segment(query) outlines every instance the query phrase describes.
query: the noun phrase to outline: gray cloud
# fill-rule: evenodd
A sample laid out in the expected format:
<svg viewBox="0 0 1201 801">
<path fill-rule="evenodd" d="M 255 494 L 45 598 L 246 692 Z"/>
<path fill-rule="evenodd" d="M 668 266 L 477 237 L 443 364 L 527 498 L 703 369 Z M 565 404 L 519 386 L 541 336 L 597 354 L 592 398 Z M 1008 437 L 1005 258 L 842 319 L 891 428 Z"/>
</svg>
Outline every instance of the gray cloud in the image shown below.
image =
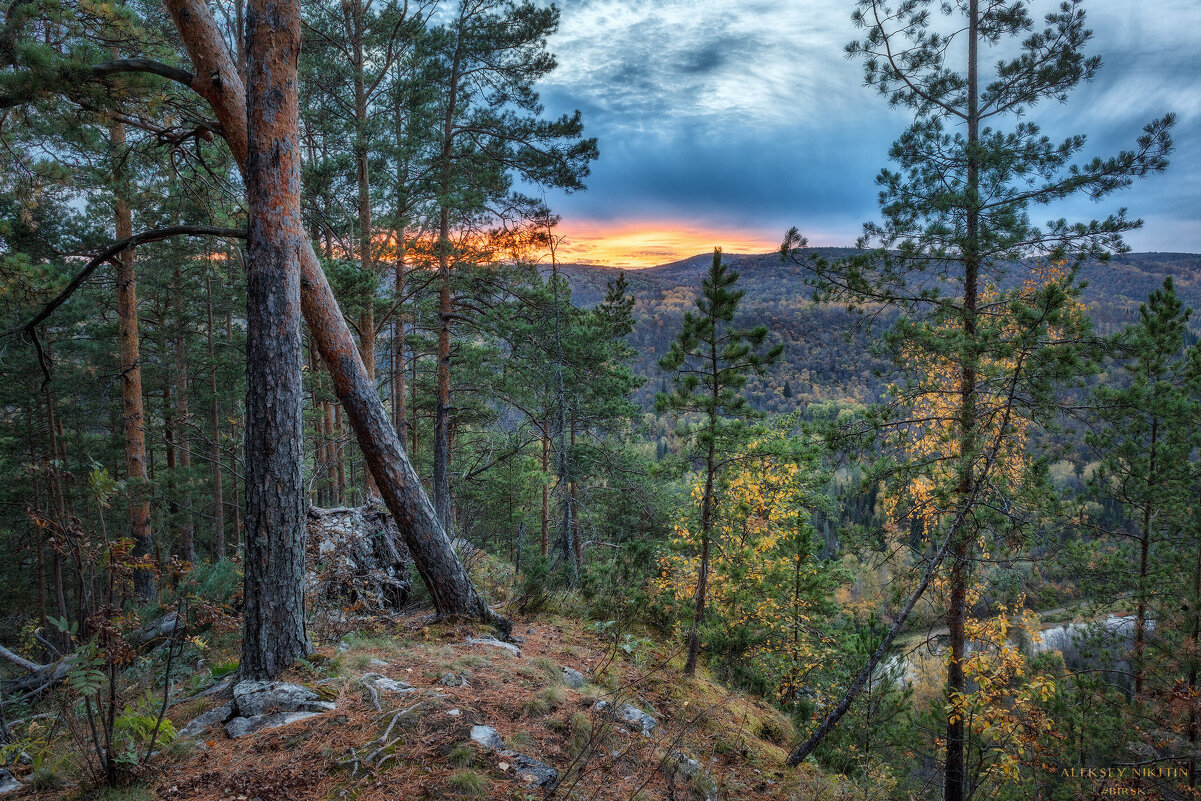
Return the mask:
<svg viewBox="0 0 1201 801">
<path fill-rule="evenodd" d="M 861 64 L 843 59 L 842 47 L 857 34 L 849 20 L 852 2 L 771 0 L 743 3 L 736 0 L 578 0 L 564 4 L 561 30 L 552 43 L 561 67 L 541 88 L 550 110 L 582 109 L 589 134 L 600 137 L 601 159 L 594 167 L 589 192 L 550 199 L 561 213 L 607 220 L 641 215 L 760 227 L 796 225 L 846 245 L 876 212 L 874 177 L 885 162 L 889 142 L 903 130 L 909 118 L 862 85 Z M 1084 202 L 1036 211 L 1035 220 L 1055 216 L 1101 216 L 1123 204 L 1148 224 L 1129 240 L 1138 249 L 1201 251 L 1201 8 L 1192 0 L 1095 0 L 1087 5 L 1095 35 L 1089 51 L 1103 55 L 1106 65 L 1095 81 L 1072 94 L 1067 105 L 1049 104 L 1030 114 L 1054 138 L 1081 131 L 1090 135 L 1086 156 L 1103 155 L 1132 145 L 1144 123 L 1168 110 L 1179 114 L 1174 161 L 1167 175 L 1153 177 L 1099 205 Z M 1035 13 L 1057 5 L 1042 2 Z"/>
</svg>

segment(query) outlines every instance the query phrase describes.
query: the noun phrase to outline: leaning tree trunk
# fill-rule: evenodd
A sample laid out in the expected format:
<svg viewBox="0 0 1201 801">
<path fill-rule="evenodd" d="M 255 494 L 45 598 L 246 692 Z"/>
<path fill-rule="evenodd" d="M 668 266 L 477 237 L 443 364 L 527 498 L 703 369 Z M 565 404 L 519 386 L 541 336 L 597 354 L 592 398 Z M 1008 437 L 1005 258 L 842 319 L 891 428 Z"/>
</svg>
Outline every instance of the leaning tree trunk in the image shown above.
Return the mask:
<svg viewBox="0 0 1201 801">
<path fill-rule="evenodd" d="M 344 408 L 387 507 L 394 515 L 439 615 L 473 617 L 492 623 L 507 633 L 512 624 L 491 610 L 483 601 L 434 514 L 434 510 L 366 372 L 353 338 L 310 243 L 304 239 L 300 242 L 302 312 L 330 374 L 334 390 Z M 210 102 L 238 164 L 246 164 L 245 97 L 242 84 L 207 5 L 199 0 L 165 0 L 196 72 L 191 87 Z"/>
<path fill-rule="evenodd" d="M 305 527 L 303 482 L 300 278 L 299 251 L 304 237 L 300 214 L 298 67 L 301 40 L 299 0 L 251 0 L 247 8 L 248 155 L 246 172 L 249 200 L 247 318 L 246 482 L 246 535 L 242 677 L 252 679 L 272 679 L 310 651 L 304 616 Z"/>
</svg>

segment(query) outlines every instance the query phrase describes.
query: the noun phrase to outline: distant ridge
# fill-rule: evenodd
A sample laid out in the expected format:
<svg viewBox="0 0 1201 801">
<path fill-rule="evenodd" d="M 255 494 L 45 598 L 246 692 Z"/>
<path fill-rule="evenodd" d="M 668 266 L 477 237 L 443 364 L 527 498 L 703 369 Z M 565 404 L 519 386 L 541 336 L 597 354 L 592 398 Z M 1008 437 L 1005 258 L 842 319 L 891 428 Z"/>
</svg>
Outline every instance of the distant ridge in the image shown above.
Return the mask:
<svg viewBox="0 0 1201 801">
<path fill-rule="evenodd" d="M 837 306 L 814 304 L 804 268 L 782 263 L 778 253 L 725 255 L 725 260 L 741 273 L 739 285 L 746 293 L 740 312 L 740 324 L 768 324 L 772 341 L 786 344 L 783 360 L 768 377 L 753 379 L 747 390 L 755 407 L 770 411 L 787 411 L 814 401 L 854 399 L 863 403 L 878 398 L 886 382 L 876 371 L 888 374 L 892 366 L 869 352 L 879 332 L 859 326 L 863 320 Z M 654 393 L 661 388 L 657 362 L 679 328 L 682 312 L 693 307 L 703 274 L 711 263 L 712 253 L 704 253 L 655 267 L 628 269 L 576 264 L 560 265 L 571 281 L 573 302 L 585 308 L 603 300 L 607 282 L 623 271 L 635 296 L 636 328 L 630 339 L 638 351 L 636 370 L 649 380 L 635 398 L 649 409 Z M 1100 334 L 1109 334 L 1135 319 L 1139 305 L 1171 274 L 1184 304 L 1201 310 L 1201 253 L 1148 252 L 1120 255 L 1105 263 L 1089 262 L 1080 269 L 1086 285 L 1081 296 Z M 853 248 L 819 248 L 812 251 L 833 258 L 852 253 Z M 1010 267 L 1004 283 L 1015 286 L 1024 277 L 1017 264 Z M 1192 319 L 1193 332 L 1201 331 L 1200 312 Z M 787 380 L 793 397 L 785 400 L 781 391 Z"/>
<path fill-rule="evenodd" d="M 1168 274 L 1173 276 L 1178 292 L 1186 304 L 1201 309 L 1201 254 L 1172 252 L 1137 252 L 1113 257 L 1109 262 L 1089 261 L 1081 269 L 1081 277 L 1087 283 L 1083 296 L 1086 303 L 1138 307 Z M 701 253 L 681 260 L 644 268 L 618 268 L 598 265 L 564 264 L 560 267 L 573 279 L 577 302 L 585 306 L 598 302 L 603 297 L 604 283 L 623 271 L 633 287 L 654 293 L 688 286 L 699 287 L 699 278 L 711 263 L 712 253 Z M 778 252 L 758 254 L 724 254 L 724 259 L 743 275 L 742 286 L 747 292 L 746 303 L 751 304 L 779 293 L 783 286 L 759 286 L 764 280 L 787 287 L 808 297 L 812 291 L 805 283 L 805 269 L 782 263 Z M 854 253 L 856 249 L 848 247 L 809 248 L 808 253 L 834 258 Z M 1008 273 L 1009 280 L 1020 280 L 1018 265 L 1009 265 Z"/>
</svg>

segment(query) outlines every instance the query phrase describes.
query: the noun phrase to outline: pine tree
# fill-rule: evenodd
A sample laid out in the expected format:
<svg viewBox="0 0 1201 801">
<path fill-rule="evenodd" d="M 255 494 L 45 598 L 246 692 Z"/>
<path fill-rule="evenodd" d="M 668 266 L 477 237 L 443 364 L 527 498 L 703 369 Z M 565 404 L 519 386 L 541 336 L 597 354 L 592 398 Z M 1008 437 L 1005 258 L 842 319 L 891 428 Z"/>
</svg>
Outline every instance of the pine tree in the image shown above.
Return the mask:
<svg viewBox="0 0 1201 801">
<path fill-rule="evenodd" d="M 760 374 L 782 355 L 783 344 L 763 349 L 768 331 L 765 325 L 746 330 L 732 325 L 743 291 L 733 289 L 740 275 L 723 263 L 721 249 L 715 248 L 710 269 L 702 283 L 702 294 L 696 301 L 697 313 L 690 311 L 684 313 L 681 331 L 673 341 L 668 353 L 658 362 L 661 369 L 671 374 L 671 392 L 656 396 L 656 411 L 687 415 L 702 415 L 702 421 L 689 431 L 699 457 L 704 459 L 704 480 L 699 513 L 700 554 L 692 623 L 688 636 L 688 655 L 684 670 L 689 677 L 695 672 L 700 650 L 699 630 L 705 610 L 716 485 L 731 439 L 745 429 L 741 419 L 754 414 L 747 400 L 741 393 L 751 373 Z"/>
<path fill-rule="evenodd" d="M 301 373 L 300 244 L 304 240 L 300 204 L 298 63 L 301 43 L 300 2 L 283 2 L 269 8 L 259 0 L 251 0 L 247 17 L 247 69 L 248 155 L 246 172 L 249 201 L 247 324 L 246 540 L 244 556 L 244 586 L 242 678 L 273 679 L 312 648 L 306 632 L 304 592 L 305 546 L 305 502 L 302 469 L 303 394 Z"/>
<path fill-rule="evenodd" d="M 1174 119 L 1170 114 L 1147 125 L 1133 150 L 1074 164 L 1086 142 L 1082 135 L 1054 143 L 1027 117 L 1032 107 L 1047 100 L 1064 101 L 1072 88 L 1094 77 L 1101 59 L 1082 54 L 1090 36 L 1079 1 L 1069 0 L 1047 15 L 1041 28 L 1030 16 L 1031 3 L 935 3 L 930 0 L 859 0 L 852 19 L 867 35 L 846 47 L 848 55 L 863 59 L 865 81 L 896 105 L 911 108 L 916 118 L 889 151 L 899 169 L 882 171 L 877 179 L 883 222 L 865 225 L 859 253 L 846 260 L 814 262 L 815 281 L 822 295 L 855 308 L 884 303 L 906 313 L 890 343 L 899 357 L 921 365 L 949 359 L 956 386 L 925 389 L 954 396 L 953 429 L 941 450 L 956 467 L 933 495 L 945 500 L 937 522 L 944 541 L 910 601 L 922 594 L 945 556 L 950 560 L 947 618 L 951 645 L 946 687 L 951 704 L 964 693 L 966 599 L 981 508 L 987 508 L 990 477 L 998 465 L 996 445 L 1007 432 L 984 429 L 997 410 L 981 400 L 982 393 L 1009 387 L 1007 408 L 1041 419 L 1057 406 L 1053 391 L 1079 366 L 1074 357 L 1043 347 L 1041 330 L 1062 321 L 1075 281 L 1071 268 L 1085 258 L 1123 250 L 1122 233 L 1142 224 L 1119 211 L 1104 219 L 1081 223 L 1053 220 L 1041 228 L 1030 222 L 1030 209 L 1082 193 L 1098 199 L 1166 167 Z M 981 292 L 998 284 L 1007 262 L 1037 256 L 1051 265 L 1066 260 L 1070 271 L 1012 310 L 1007 304 L 982 304 Z M 944 799 L 962 801 L 970 791 L 965 771 L 965 720 L 952 710 L 946 728 Z M 862 672 L 844 699 L 789 761 L 796 765 L 842 715 L 867 678 Z M 989 47 L 1000 49 L 991 81 L 981 77 Z M 798 258 L 805 241 L 793 229 L 783 248 Z M 888 635 L 868 663 L 873 668 L 892 641 Z M 995 127 L 1007 117 L 1016 120 L 1010 131 Z M 913 608 L 908 602 L 891 636 Z M 893 418 L 887 426 L 901 431 L 904 422 Z"/>
<path fill-rule="evenodd" d="M 1191 309 L 1184 309 L 1170 276 L 1139 309 L 1139 319 L 1118 336 L 1114 350 L 1124 354 L 1129 385 L 1121 387 L 1101 386 L 1094 390 L 1092 404 L 1099 427 L 1085 439 L 1100 458 L 1100 468 L 1089 483 L 1096 495 L 1118 501 L 1135 531 L 1116 531 L 1133 545 L 1134 553 L 1123 552 L 1122 564 L 1135 566 L 1132 587 L 1115 588 L 1120 593 L 1132 591 L 1135 602 L 1133 685 L 1136 700 L 1143 701 L 1147 671 L 1148 613 L 1156 599 L 1156 590 L 1169 584 L 1163 570 L 1173 562 L 1158 550 L 1182 536 L 1189 522 L 1188 503 L 1193 500 L 1190 458 L 1195 450 L 1197 363 L 1183 344 Z M 1115 569 L 1114 576 L 1126 575 L 1126 570 Z"/>
<path fill-rule="evenodd" d="M 433 452 L 433 502 L 438 517 L 447 533 L 454 533 L 451 489 L 451 323 L 461 311 L 452 299 L 452 272 L 462 253 L 451 236 L 459 229 L 469 229 L 490 218 L 489 203 L 503 199 L 511 217 L 528 219 L 546 213 L 542 205 L 511 189 L 514 177 L 531 186 L 562 188 L 567 191 L 582 190 L 589 164 L 597 155 L 596 139 L 585 138 L 579 112 L 548 121 L 542 118 L 543 107 L 533 84 L 556 67 L 555 57 L 546 50 L 548 37 L 558 28 L 559 10 L 554 6 L 540 7 L 527 0 L 460 0 L 452 21 L 436 33 L 445 76 L 438 143 L 432 171 L 438 208 L 436 254 L 439 278 L 437 392 Z"/>
</svg>

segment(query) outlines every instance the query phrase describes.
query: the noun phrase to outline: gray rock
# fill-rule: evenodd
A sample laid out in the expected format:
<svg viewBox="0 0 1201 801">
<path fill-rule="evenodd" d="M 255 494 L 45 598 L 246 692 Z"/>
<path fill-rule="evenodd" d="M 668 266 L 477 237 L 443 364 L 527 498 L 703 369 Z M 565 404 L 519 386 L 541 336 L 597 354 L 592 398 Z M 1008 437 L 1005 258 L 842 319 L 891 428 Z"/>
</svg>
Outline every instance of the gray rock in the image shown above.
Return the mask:
<svg viewBox="0 0 1201 801">
<path fill-rule="evenodd" d="M 552 789 L 558 784 L 559 776 L 557 770 L 537 760 L 522 754 L 504 754 L 511 760 L 518 778 L 529 784 L 535 784 L 544 789 Z"/>
<path fill-rule="evenodd" d="M 234 686 L 233 693 L 233 705 L 238 717 L 251 717 L 299 711 L 308 712 L 330 711 L 336 708 L 333 703 L 320 700 L 320 696 L 315 690 L 295 684 L 273 681 L 243 681 Z"/>
<path fill-rule="evenodd" d="M 691 780 L 701 771 L 700 762 L 679 751 L 671 753 L 669 760 L 664 764 L 664 773 L 669 777 L 673 777 L 677 780 Z"/>
<path fill-rule="evenodd" d="M 315 712 L 292 711 L 258 715 L 247 717 L 236 717 L 229 721 L 224 727 L 227 734 L 230 738 L 239 738 L 261 730 L 276 728 L 319 715 Z"/>
<path fill-rule="evenodd" d="M 15 778 L 9 770 L 5 769 L 0 769 L 0 795 L 6 794 L 21 789 L 25 785 Z"/>
<path fill-rule="evenodd" d="M 412 559 L 391 515 L 381 504 L 352 508 L 320 509 L 312 506 L 307 514 L 306 588 L 311 597 L 331 601 L 330 608 L 340 608 L 339 599 L 355 600 L 369 613 L 385 613 L 402 608 L 410 592 Z"/>
<path fill-rule="evenodd" d="M 562 669 L 566 686 L 572 689 L 579 689 L 583 687 L 585 683 L 585 678 L 581 672 L 570 667 L 563 666 Z"/>
<path fill-rule="evenodd" d="M 380 692 L 391 693 L 410 693 L 415 692 L 415 688 L 404 682 L 402 682 L 385 677 L 378 673 L 367 673 L 360 676 L 360 681 L 365 684 L 369 684 Z"/>
<path fill-rule="evenodd" d="M 656 719 L 642 710 L 628 703 L 622 703 L 617 709 L 617 713 L 626 723 L 640 728 L 643 735 L 649 737 L 657 724 Z M 598 711 L 602 711 L 610 706 L 609 702 L 601 700 L 593 707 Z"/>
<path fill-rule="evenodd" d="M 439 683 L 443 685 L 452 687 L 457 686 L 468 686 L 468 683 L 465 677 L 449 672 L 442 676 Z"/>
<path fill-rule="evenodd" d="M 559 777 L 557 770 L 536 759 L 507 749 L 497 730 L 490 726 L 477 725 L 472 727 L 470 736 L 472 740 L 486 749 L 493 751 L 504 757 L 514 766 L 517 777 L 529 784 L 534 784 L 545 789 L 552 789 L 557 785 Z"/>
<path fill-rule="evenodd" d="M 380 668 L 384 668 L 388 667 L 389 663 L 374 657 L 368 661 L 368 666 L 373 667 Z"/>
<path fill-rule="evenodd" d="M 501 751 L 505 751 L 505 746 L 496 729 L 490 726 L 476 725 L 472 727 L 470 736 L 471 740 L 490 750 Z"/>
<path fill-rule="evenodd" d="M 213 725 L 227 721 L 233 714 L 233 704 L 229 702 L 200 715 L 191 721 L 178 732 L 177 739 L 183 740 L 193 738 L 201 735 Z"/>
<path fill-rule="evenodd" d="M 131 633 L 129 639 L 136 644 L 141 645 L 157 639 L 169 637 L 180 627 L 177 613 L 172 611 Z"/>
<path fill-rule="evenodd" d="M 507 643 L 490 636 L 487 636 L 478 638 L 468 637 L 467 641 L 467 645 L 485 645 L 506 650 L 518 657 L 522 655 L 520 648 L 512 643 Z"/>
</svg>

